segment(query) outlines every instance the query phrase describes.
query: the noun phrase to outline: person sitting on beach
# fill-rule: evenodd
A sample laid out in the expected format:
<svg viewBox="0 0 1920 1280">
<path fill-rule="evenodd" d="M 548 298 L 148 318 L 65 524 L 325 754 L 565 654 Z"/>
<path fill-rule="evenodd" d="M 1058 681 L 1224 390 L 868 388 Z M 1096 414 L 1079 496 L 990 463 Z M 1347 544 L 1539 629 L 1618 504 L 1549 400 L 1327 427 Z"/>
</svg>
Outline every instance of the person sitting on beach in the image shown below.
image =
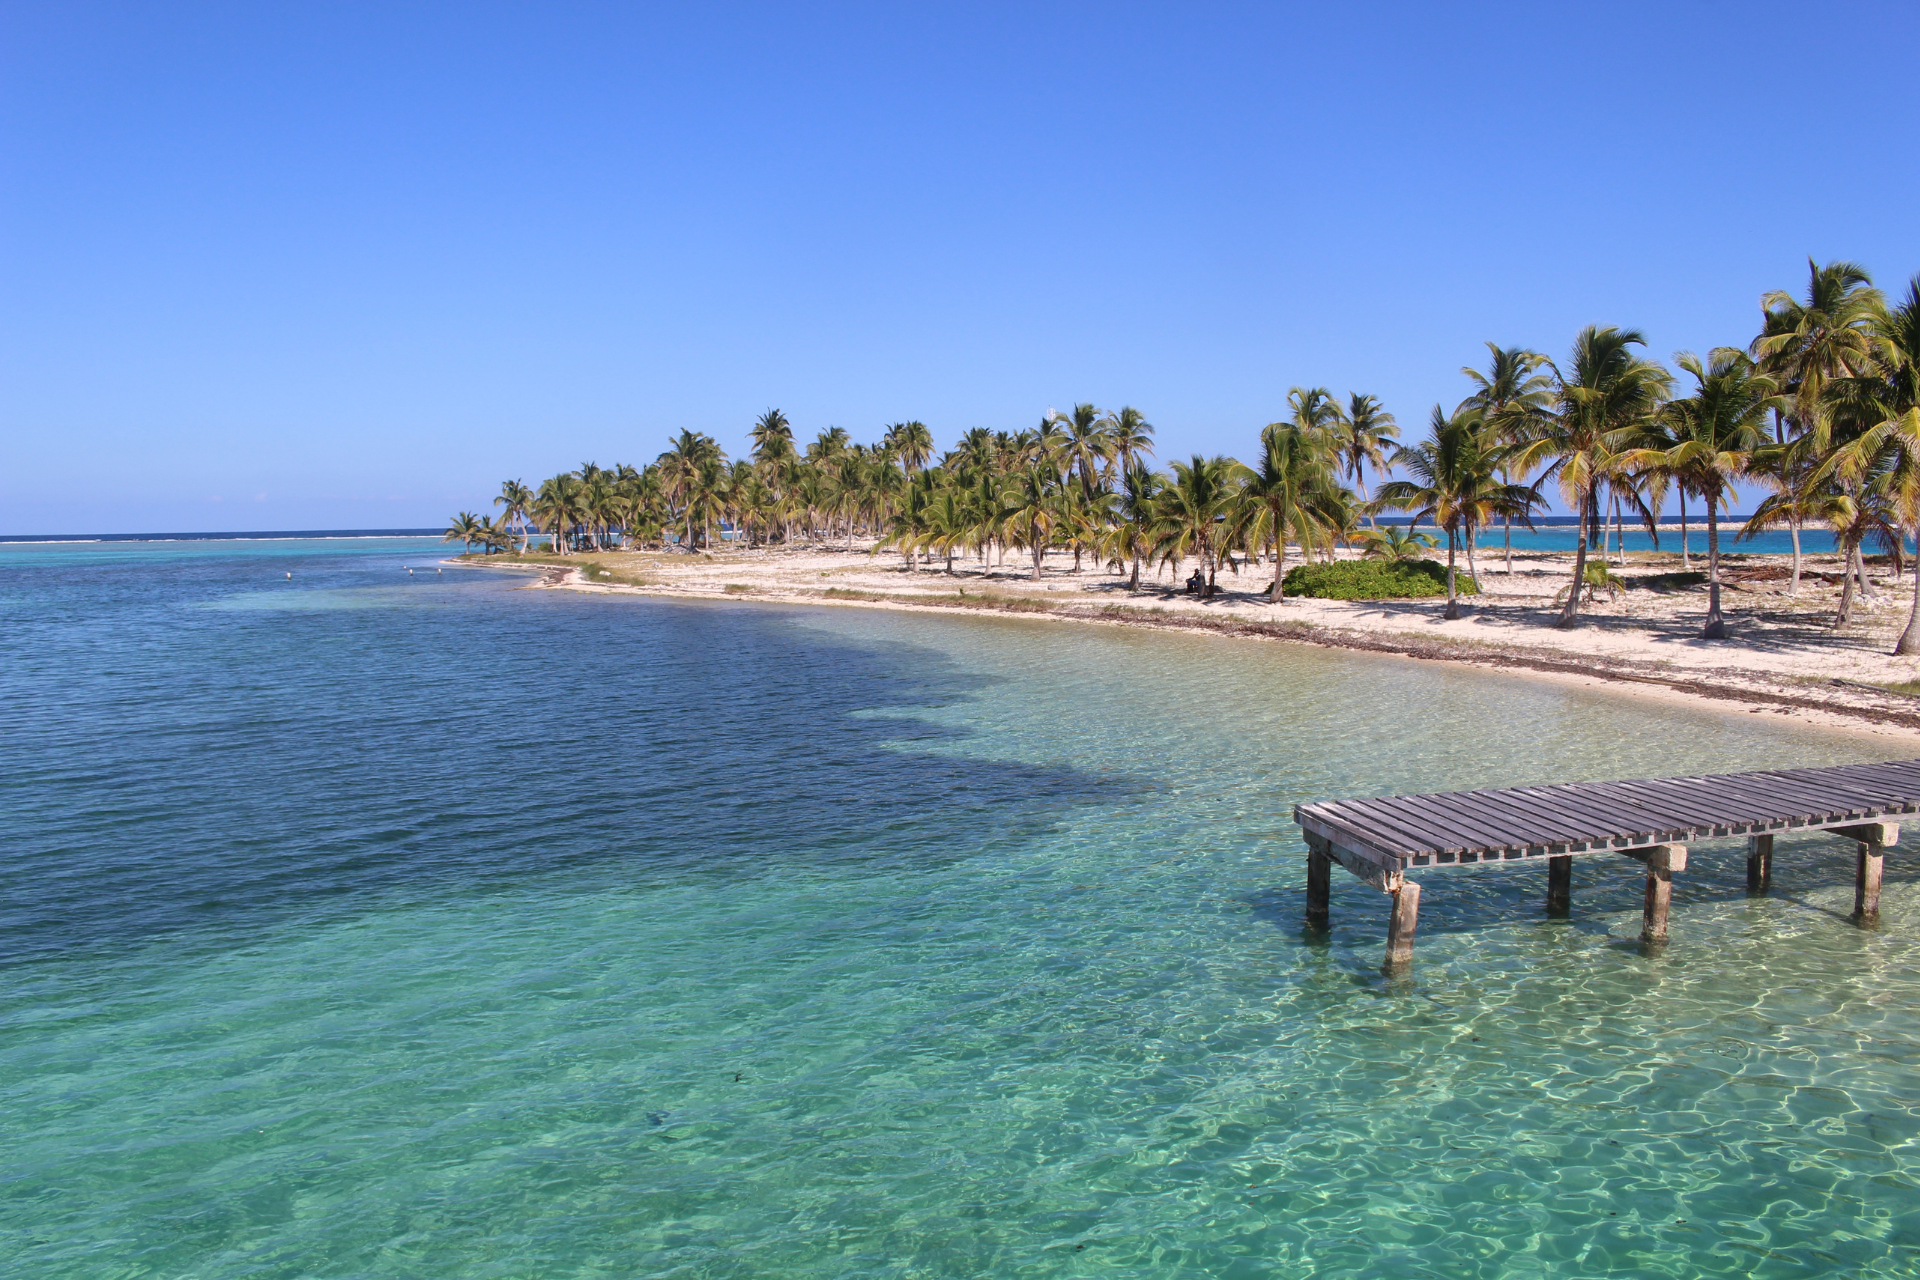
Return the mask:
<svg viewBox="0 0 1920 1280">
<path fill-rule="evenodd" d="M 1186 581 L 1185 588 L 1187 594 L 1199 595 L 1204 591 L 1206 584 L 1205 576 L 1200 569 L 1196 569 L 1190 578 Z"/>
</svg>

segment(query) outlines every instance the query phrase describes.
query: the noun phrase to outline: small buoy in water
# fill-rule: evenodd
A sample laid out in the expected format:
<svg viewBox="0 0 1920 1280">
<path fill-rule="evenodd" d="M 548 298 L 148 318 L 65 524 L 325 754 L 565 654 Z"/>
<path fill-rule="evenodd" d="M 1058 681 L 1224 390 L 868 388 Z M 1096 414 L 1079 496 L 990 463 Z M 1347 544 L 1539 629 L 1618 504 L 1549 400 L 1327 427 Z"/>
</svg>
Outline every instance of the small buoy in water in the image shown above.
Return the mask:
<svg viewBox="0 0 1920 1280">
<path fill-rule="evenodd" d="M 410 566 L 406 569 L 410 576 L 413 576 L 413 570 Z"/>
<path fill-rule="evenodd" d="M 444 571 L 443 568 L 437 568 L 436 571 L 437 574 L 443 574 Z"/>
<path fill-rule="evenodd" d="M 288 580 L 291 580 L 292 576 L 291 572 L 287 570 L 286 576 Z"/>
</svg>

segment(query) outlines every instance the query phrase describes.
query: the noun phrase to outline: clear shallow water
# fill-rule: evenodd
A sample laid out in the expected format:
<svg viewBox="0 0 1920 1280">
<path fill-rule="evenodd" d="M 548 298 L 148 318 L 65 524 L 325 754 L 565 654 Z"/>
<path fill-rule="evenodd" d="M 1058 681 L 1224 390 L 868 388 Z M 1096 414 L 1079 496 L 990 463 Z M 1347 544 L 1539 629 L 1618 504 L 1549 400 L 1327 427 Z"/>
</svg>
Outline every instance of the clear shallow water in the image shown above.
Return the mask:
<svg viewBox="0 0 1920 1280">
<path fill-rule="evenodd" d="M 41 1276 L 1910 1275 L 1920 1263 L 1920 975 L 1911 860 L 1892 857 L 1880 933 L 1849 927 L 1850 855 L 1836 840 L 1782 841 L 1771 899 L 1746 900 L 1738 849 L 1701 849 L 1675 889 L 1675 943 L 1657 961 L 1638 954 L 1638 867 L 1580 860 L 1571 922 L 1542 920 L 1543 869 L 1430 872 L 1412 981 L 1379 976 L 1386 899 L 1350 879 L 1336 880 L 1330 941 L 1302 937 L 1295 800 L 1341 794 L 1884 757 L 1874 744 L 1361 655 L 1053 624 L 516 592 L 517 579 L 472 570 L 406 577 L 433 543 L 0 548 L 0 830 L 0 1274 Z"/>
</svg>

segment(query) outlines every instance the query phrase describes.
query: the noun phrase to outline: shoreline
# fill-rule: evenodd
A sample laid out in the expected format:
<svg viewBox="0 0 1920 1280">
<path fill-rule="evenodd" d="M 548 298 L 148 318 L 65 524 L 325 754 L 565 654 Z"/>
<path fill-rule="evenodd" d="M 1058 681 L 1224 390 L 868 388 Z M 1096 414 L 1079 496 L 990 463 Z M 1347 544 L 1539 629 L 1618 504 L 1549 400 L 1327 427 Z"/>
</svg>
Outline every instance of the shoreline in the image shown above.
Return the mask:
<svg viewBox="0 0 1920 1280">
<path fill-rule="evenodd" d="M 1798 724 L 1920 745 L 1920 697 L 1815 671 L 1786 674 L 1727 666 L 1689 671 L 1665 661 L 1599 652 L 1592 642 L 1605 634 L 1597 618 L 1577 631 L 1528 636 L 1532 643 L 1509 643 L 1350 625 L 1323 616 L 1332 611 L 1366 615 L 1390 604 L 1389 614 L 1438 614 L 1440 601 L 1287 603 L 1282 609 L 1317 607 L 1322 616 L 1273 617 L 1276 606 L 1239 595 L 1232 610 L 1190 602 L 1178 609 L 1139 595 L 1121 603 L 1085 599 L 1087 582 L 1077 583 L 1082 599 L 1059 599 L 1057 587 L 990 577 L 948 579 L 947 590 L 931 591 L 946 575 L 924 571 L 910 573 L 906 590 L 790 582 L 796 572 L 843 578 L 872 568 L 845 564 L 850 555 L 867 561 L 865 551 L 823 551 L 785 556 L 807 562 L 795 572 L 763 552 L 732 552 L 696 560 L 631 553 L 582 553 L 577 564 L 559 563 L 557 557 L 524 560 L 481 557 L 450 559 L 449 564 L 538 574 L 532 588 L 690 600 L 929 611 L 957 616 L 992 615 L 1189 632 L 1226 638 L 1299 643 L 1417 661 L 1428 661 L 1732 714 L 1782 714 Z M 628 557 L 645 560 L 644 573 L 623 576 L 605 567 L 606 562 Z M 711 582 L 713 575 L 758 581 Z M 836 562 L 830 570 L 813 567 L 821 559 Z M 871 571 L 900 576 L 898 566 Z M 1247 616 L 1249 604 L 1266 616 Z M 1482 568 L 1482 582 L 1498 576 Z M 1912 666 L 1910 658 L 1887 661 Z"/>
</svg>

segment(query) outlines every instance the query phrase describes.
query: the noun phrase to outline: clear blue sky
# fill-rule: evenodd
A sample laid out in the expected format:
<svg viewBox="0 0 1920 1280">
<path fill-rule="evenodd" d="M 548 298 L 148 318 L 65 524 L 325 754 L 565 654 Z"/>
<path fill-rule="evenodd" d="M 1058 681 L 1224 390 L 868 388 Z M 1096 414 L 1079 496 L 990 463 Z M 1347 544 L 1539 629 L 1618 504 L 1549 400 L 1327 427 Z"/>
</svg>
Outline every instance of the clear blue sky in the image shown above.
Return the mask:
<svg viewBox="0 0 1920 1280">
<path fill-rule="evenodd" d="M 12 2 L 0 8 L 0 533 L 427 525 L 488 502 L 502 479 L 654 457 L 679 427 L 708 431 L 737 451 L 755 414 L 779 405 L 804 437 L 832 424 L 871 440 L 888 420 L 922 418 L 943 445 L 969 426 L 1017 429 L 1077 400 L 1143 408 L 1170 454 L 1246 451 L 1295 383 L 1377 393 L 1416 435 L 1434 401 L 1456 402 L 1487 338 L 1559 352 L 1590 321 L 1642 327 L 1658 356 L 1750 338 L 1762 290 L 1801 284 L 1807 256 L 1861 260 L 1891 289 L 1920 268 L 1919 9 L 1911 4 L 1154 6 L 117 5 Z"/>
</svg>

